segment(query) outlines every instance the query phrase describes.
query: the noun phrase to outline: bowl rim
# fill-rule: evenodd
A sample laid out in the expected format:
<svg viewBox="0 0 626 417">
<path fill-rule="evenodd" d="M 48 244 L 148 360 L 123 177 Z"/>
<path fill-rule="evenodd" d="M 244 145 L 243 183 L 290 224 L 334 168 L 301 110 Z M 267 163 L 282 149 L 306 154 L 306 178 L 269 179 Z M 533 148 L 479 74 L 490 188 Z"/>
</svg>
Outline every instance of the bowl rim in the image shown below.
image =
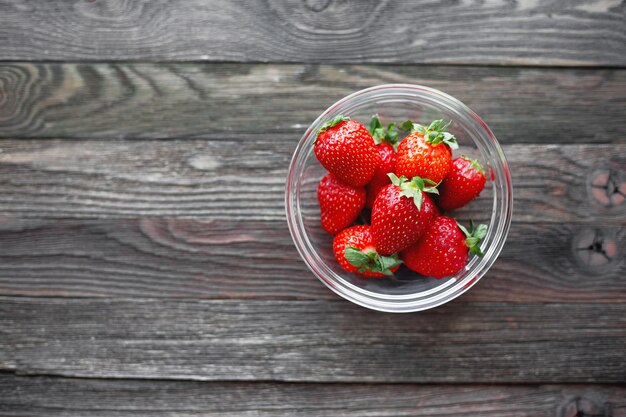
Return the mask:
<svg viewBox="0 0 626 417">
<path fill-rule="evenodd" d="M 456 299 L 476 284 L 491 267 L 499 255 L 507 238 L 511 223 L 513 207 L 513 188 L 508 163 L 497 139 L 485 122 L 465 104 L 451 95 L 436 89 L 418 84 L 395 83 L 377 85 L 356 91 L 338 100 L 321 113 L 309 126 L 300 139 L 290 161 L 285 190 L 285 207 L 289 231 L 300 257 L 317 278 L 331 290 L 343 298 L 365 308 L 384 312 L 403 313 L 422 311 L 436 307 Z M 391 89 L 396 90 L 418 91 L 438 98 L 457 108 L 455 112 L 463 112 L 476 122 L 493 147 L 503 166 L 505 193 L 504 211 L 501 215 L 497 226 L 498 239 L 493 242 L 487 251 L 490 256 L 480 270 L 472 276 L 461 279 L 449 278 L 432 289 L 445 290 L 437 295 L 437 299 L 427 303 L 422 300 L 407 301 L 417 293 L 400 295 L 380 294 L 358 287 L 339 276 L 339 282 L 323 273 L 314 262 L 310 262 L 304 247 L 309 246 L 311 254 L 318 255 L 306 233 L 296 233 L 296 223 L 300 230 L 305 230 L 302 217 L 297 218 L 292 207 L 291 194 L 294 184 L 295 168 L 298 158 L 315 126 L 327 118 L 329 113 L 342 104 L 379 90 L 384 91 Z M 431 290 L 418 293 L 423 296 Z"/>
</svg>

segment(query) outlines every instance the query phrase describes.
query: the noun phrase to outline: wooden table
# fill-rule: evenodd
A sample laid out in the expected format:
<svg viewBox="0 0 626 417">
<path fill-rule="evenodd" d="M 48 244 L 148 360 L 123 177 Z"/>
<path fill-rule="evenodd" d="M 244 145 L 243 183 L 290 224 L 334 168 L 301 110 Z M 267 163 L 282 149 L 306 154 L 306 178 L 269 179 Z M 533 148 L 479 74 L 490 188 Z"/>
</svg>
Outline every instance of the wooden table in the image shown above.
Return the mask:
<svg viewBox="0 0 626 417">
<path fill-rule="evenodd" d="M 0 416 L 461 416 L 626 416 L 626 183 L 626 6 L 623 1 L 409 2 L 175 0 L 171 1 L 59 0 L 36 2 L 0 0 L 0 229 Z M 461 99 L 485 119 L 502 143 L 510 162 L 515 190 L 515 214 L 506 248 L 487 276 L 466 295 L 442 307 L 416 314 L 396 315 L 368 311 L 338 298 L 318 281 L 299 258 L 288 232 L 284 212 L 284 184 L 290 157 L 305 128 L 326 107 L 349 92 L 381 83 L 417 83 L 439 88 Z"/>
</svg>

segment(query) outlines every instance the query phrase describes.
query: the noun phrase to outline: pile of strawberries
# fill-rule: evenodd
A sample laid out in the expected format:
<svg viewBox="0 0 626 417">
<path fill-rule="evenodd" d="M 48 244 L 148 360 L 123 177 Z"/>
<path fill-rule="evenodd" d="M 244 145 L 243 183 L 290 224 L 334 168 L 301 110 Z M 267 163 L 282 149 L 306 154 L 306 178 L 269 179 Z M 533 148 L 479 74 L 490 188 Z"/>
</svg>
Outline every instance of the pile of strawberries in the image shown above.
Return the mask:
<svg viewBox="0 0 626 417">
<path fill-rule="evenodd" d="M 367 277 L 381 277 L 393 274 L 402 264 L 421 275 L 441 278 L 455 274 L 464 268 L 471 252 L 482 257 L 479 244 L 488 231 L 485 225 L 474 226 L 471 220 L 469 230 L 441 213 L 462 207 L 478 196 L 486 184 L 485 172 L 477 161 L 464 157 L 452 159 L 452 150 L 458 148 L 456 138 L 446 130 L 450 124 L 437 119 L 427 126 L 407 121 L 397 127 L 410 133 L 400 141 L 394 122 L 383 126 L 377 115 L 372 118 L 369 130 L 357 121 L 340 115 L 322 125 L 317 134 L 314 150 L 317 159 L 329 172 L 318 184 L 318 196 L 321 212 L 321 225 L 326 232 L 334 235 L 333 250 L 336 259 L 345 270 Z M 364 210 L 371 209 L 371 225 L 353 225 Z"/>
</svg>

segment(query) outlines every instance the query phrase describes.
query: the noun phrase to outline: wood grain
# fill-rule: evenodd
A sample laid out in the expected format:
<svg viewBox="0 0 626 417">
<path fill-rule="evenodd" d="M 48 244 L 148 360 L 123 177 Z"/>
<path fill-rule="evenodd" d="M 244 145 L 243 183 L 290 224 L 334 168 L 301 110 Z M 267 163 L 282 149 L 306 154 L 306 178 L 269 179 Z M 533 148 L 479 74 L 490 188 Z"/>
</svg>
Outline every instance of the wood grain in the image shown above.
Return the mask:
<svg viewBox="0 0 626 417">
<path fill-rule="evenodd" d="M 618 188 L 626 181 L 626 45 L 626 3 L 619 1 L 374 2 L 319 0 L 259 1 L 128 1 L 110 0 L 28 2 L 0 0 L 0 223 L 0 415 L 86 416 L 123 415 L 364 416 L 369 415 L 626 416 L 625 387 L 597 384 L 626 382 L 626 257 L 626 203 L 609 206 L 591 182 L 610 175 Z M 513 174 L 517 210 L 507 246 L 489 274 L 467 295 L 436 310 L 401 316 L 370 312 L 339 299 L 310 274 L 297 254 L 285 225 L 283 196 L 287 167 L 298 138 L 324 108 L 353 91 L 382 83 L 418 83 L 452 93 L 482 115 L 505 146 Z M 488 194 L 458 216 L 482 216 L 490 209 Z M 591 265 L 607 254 L 607 265 Z"/>
<path fill-rule="evenodd" d="M 0 370 L 23 373 L 82 377 L 220 380 L 269 380 L 331 382 L 510 383 L 546 383 L 550 382 L 619 383 L 626 377 L 625 345 L 626 339 L 626 304 L 530 304 L 466 303 L 459 300 L 433 310 L 415 314 L 397 315 L 373 312 L 343 301 L 237 301 L 54 299 L 9 298 L 0 297 Z"/>
<path fill-rule="evenodd" d="M 5 219 L 0 224 L 0 294 L 20 296 L 209 298 L 213 299 L 236 298 L 287 299 L 338 299 L 335 295 L 318 281 L 301 260 L 288 233 L 286 222 L 153 220 L 85 221 L 50 221 Z M 622 256 L 626 246 L 626 228 L 622 224 L 614 237 L 619 252 L 613 263 L 600 267 L 587 267 L 576 254 L 574 241 L 584 226 L 568 224 L 514 224 L 502 253 L 486 277 L 462 299 L 472 301 L 626 303 L 626 264 Z M 609 235 L 615 232 L 616 224 L 594 224 Z"/>
<path fill-rule="evenodd" d="M 128 2 L 109 0 L 70 2 L 58 0 L 32 5 L 12 0 L 2 2 L 0 56 L 13 60 L 175 60 L 309 62 L 344 62 L 459 63 L 543 65 L 626 65 L 626 39 L 623 2 L 615 1 L 572 2 L 557 0 L 538 3 L 530 0 L 512 2 L 456 2 L 452 3 L 397 1 L 393 2 L 315 1 L 258 1 L 252 2 L 223 0 L 203 1 L 140 1 Z"/>
<path fill-rule="evenodd" d="M 545 385 L 515 386 L 456 385 L 452 386 L 399 384 L 341 384 L 212 382 L 176 381 L 110 380 L 16 376 L 8 374 L 0 374 L 0 412 L 11 416 L 82 417 L 111 416 L 163 416 L 172 417 L 198 415 L 210 417 L 233 416 L 268 416 L 283 417 L 300 415 L 325 417 L 406 416 L 436 415 L 444 417 L 459 416 L 540 417 L 566 416 L 565 412 L 578 402 L 582 411 L 595 412 L 603 416 L 626 417 L 626 388 L 614 386 Z"/>
<path fill-rule="evenodd" d="M 556 69 L 378 65 L 374 66 L 328 65 L 222 64 L 133 64 L 129 63 L 63 64 L 1 63 L 0 72 L 0 137 L 43 137 L 84 139 L 139 138 L 231 137 L 233 133 L 249 133 L 248 141 L 260 133 L 286 133 L 295 141 L 321 112 L 339 99 L 355 91 L 378 84 L 395 83 L 423 84 L 442 90 L 462 100 L 484 119 L 503 143 L 626 143 L 626 70 L 596 69 Z M 0 41 L 0 50 L 7 45 Z"/>
<path fill-rule="evenodd" d="M 28 218 L 77 218 L 86 219 L 156 217 L 171 217 L 210 220 L 285 220 L 284 189 L 290 159 L 298 139 L 285 135 L 264 135 L 255 137 L 243 135 L 229 140 L 126 141 L 0 140 L 0 216 Z M 504 147 L 512 174 L 515 202 L 515 222 L 623 222 L 626 217 L 626 203 L 606 208 L 593 198 L 589 187 L 591 175 L 596 169 L 610 169 L 626 183 L 626 144 L 611 145 L 509 145 Z M 490 191 L 486 191 L 460 214 L 467 218 L 481 218 L 491 211 Z M 314 199 L 315 184 L 311 184 L 304 198 Z"/>
</svg>

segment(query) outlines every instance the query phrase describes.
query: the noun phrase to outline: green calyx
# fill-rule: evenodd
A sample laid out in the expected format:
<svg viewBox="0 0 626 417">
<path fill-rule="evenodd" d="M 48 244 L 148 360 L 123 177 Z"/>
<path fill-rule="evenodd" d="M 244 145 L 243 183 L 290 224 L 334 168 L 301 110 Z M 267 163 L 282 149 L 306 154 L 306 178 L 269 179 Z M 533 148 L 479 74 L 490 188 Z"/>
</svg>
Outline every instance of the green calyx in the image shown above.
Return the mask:
<svg viewBox="0 0 626 417">
<path fill-rule="evenodd" d="M 484 224 L 480 224 L 476 228 L 472 220 L 469 220 L 470 226 L 469 230 L 464 227 L 464 226 L 457 222 L 458 227 L 461 229 L 466 236 L 465 242 L 470 252 L 475 254 L 480 257 L 484 256 L 483 252 L 480 249 L 479 245 L 482 240 L 486 236 L 488 227 Z"/>
<path fill-rule="evenodd" d="M 483 167 L 477 159 L 472 159 L 470 158 L 465 156 L 461 156 L 461 158 L 469 162 L 471 168 L 484 175 L 486 175 L 485 171 Z"/>
<path fill-rule="evenodd" d="M 358 272 L 362 273 L 366 272 L 381 273 L 385 275 L 391 275 L 394 273 L 391 269 L 399 266 L 402 262 L 399 258 L 398 254 L 394 254 L 390 256 L 383 256 L 374 251 L 365 252 L 354 247 L 347 247 L 344 252 L 344 256 L 349 263 L 358 269 Z"/>
<path fill-rule="evenodd" d="M 344 121 L 347 121 L 351 119 L 348 117 L 346 117 L 341 114 L 340 114 L 331 120 L 326 122 L 318 129 L 317 134 L 318 134 L 327 130 L 330 128 L 335 126 Z"/>
<path fill-rule="evenodd" d="M 412 133 L 417 132 L 423 134 L 426 141 L 428 144 L 435 146 L 443 143 L 447 145 L 452 149 L 458 149 L 458 144 L 455 136 L 445 130 L 451 125 L 452 121 L 445 123 L 443 119 L 439 119 L 430 123 L 429 127 L 407 120 L 399 125 L 400 130 L 409 131 Z"/>
<path fill-rule="evenodd" d="M 374 140 L 377 145 L 386 142 L 390 144 L 396 150 L 399 143 L 398 138 L 398 133 L 395 128 L 395 123 L 392 122 L 388 124 L 386 128 L 384 128 L 377 113 L 372 118 L 368 129 Z"/>
<path fill-rule="evenodd" d="M 422 178 L 418 176 L 413 177 L 410 181 L 404 176 L 398 178 L 394 173 L 389 173 L 388 176 L 393 184 L 399 187 L 401 191 L 400 195 L 413 199 L 414 202 L 418 210 L 420 210 L 423 202 L 423 193 L 426 192 L 435 194 L 439 194 L 437 188 L 438 184 L 429 179 Z"/>
</svg>

